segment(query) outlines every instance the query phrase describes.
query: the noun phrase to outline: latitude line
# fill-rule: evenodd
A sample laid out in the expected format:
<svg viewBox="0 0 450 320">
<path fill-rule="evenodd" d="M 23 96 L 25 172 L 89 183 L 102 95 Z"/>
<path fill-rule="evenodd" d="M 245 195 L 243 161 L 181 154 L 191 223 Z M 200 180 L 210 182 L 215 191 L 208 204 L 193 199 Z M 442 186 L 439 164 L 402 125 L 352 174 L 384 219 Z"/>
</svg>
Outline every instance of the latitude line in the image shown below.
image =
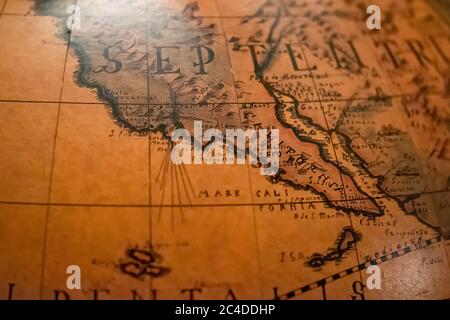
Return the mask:
<svg viewBox="0 0 450 320">
<path fill-rule="evenodd" d="M 349 201 L 362 201 L 376 199 L 385 199 L 389 197 L 381 196 L 379 197 L 372 197 L 352 199 L 348 200 L 344 199 L 324 200 L 323 199 L 299 201 L 258 202 L 252 203 L 219 203 L 175 204 L 171 205 L 167 204 L 135 204 L 91 203 L 75 203 L 53 202 L 14 201 L 10 201 L 0 200 L 0 205 L 15 205 L 44 206 L 67 207 L 128 207 L 132 208 L 141 207 L 152 207 L 156 208 L 163 207 L 202 207 L 229 207 L 252 206 L 275 206 L 286 205 L 284 206 L 294 205 L 320 203 L 337 203 Z M 418 197 L 422 195 L 427 195 L 443 193 L 450 193 L 450 189 L 444 189 L 440 190 L 437 190 L 417 193 L 403 194 L 396 195 L 396 197 Z"/>
<path fill-rule="evenodd" d="M 115 15 L 111 14 L 107 15 L 99 14 L 100 15 L 85 14 L 84 17 L 87 18 L 112 18 L 123 19 L 127 18 L 131 19 L 132 18 L 136 18 L 136 15 L 121 15 L 119 14 Z M 242 15 L 244 16 L 237 16 L 232 15 L 226 16 L 220 17 L 222 16 L 208 15 L 204 15 L 202 16 L 197 16 L 195 17 L 206 19 L 216 19 L 218 20 L 222 18 L 225 19 L 239 19 L 248 18 L 251 16 Z M 40 15 L 30 15 L 22 13 L 17 13 L 9 12 L 3 15 L 7 16 L 33 17 L 36 18 L 43 17 Z M 64 18 L 68 16 L 62 13 L 57 13 L 53 16 L 60 18 Z M 275 18 L 275 15 L 260 15 L 259 18 Z M 168 15 L 169 18 L 174 18 L 178 17 L 177 13 L 172 15 Z M 292 17 L 304 18 L 303 16 L 297 15 L 289 15 Z M 286 17 L 288 16 L 283 16 Z"/>
<path fill-rule="evenodd" d="M 81 101 L 66 101 L 44 100 L 31 100 L 9 99 L 0 99 L 0 103 L 24 103 L 47 104 L 57 104 L 90 105 L 110 106 L 105 102 Z M 299 103 L 324 103 L 341 102 L 364 101 L 372 101 L 378 97 L 375 96 L 369 96 L 365 97 L 342 98 L 326 100 L 320 99 L 302 100 L 298 100 Z M 198 106 L 198 104 L 192 103 L 183 103 L 171 102 L 147 102 L 143 103 L 135 102 L 118 102 L 117 105 L 128 105 L 145 106 L 149 105 L 156 106 Z M 276 101 L 251 101 L 247 102 L 228 102 L 224 104 L 230 105 L 237 104 L 237 105 L 260 104 L 276 104 Z M 384 95 L 378 98 L 393 99 L 416 96 L 418 93 L 401 93 L 403 94 Z M 436 92 L 434 93 L 427 93 L 426 96 L 436 97 L 440 97 L 444 95 L 444 93 Z M 203 106 L 210 106 L 222 103 L 207 103 Z"/>
</svg>

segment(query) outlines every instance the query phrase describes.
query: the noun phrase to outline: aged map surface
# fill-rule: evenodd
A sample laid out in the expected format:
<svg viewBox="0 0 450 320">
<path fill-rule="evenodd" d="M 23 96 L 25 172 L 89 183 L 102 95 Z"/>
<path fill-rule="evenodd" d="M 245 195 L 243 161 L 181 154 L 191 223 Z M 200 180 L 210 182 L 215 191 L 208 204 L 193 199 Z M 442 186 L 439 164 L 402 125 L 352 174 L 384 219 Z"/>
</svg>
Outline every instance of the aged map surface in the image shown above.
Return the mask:
<svg viewBox="0 0 450 320">
<path fill-rule="evenodd" d="M 373 1 L 382 8 L 381 30 L 369 30 L 366 25 L 368 0 L 68 0 L 50 1 L 0 0 L 0 299 L 449 299 L 450 295 L 450 36 L 448 1 L 402 0 Z M 209 128 L 277 128 L 280 133 L 280 169 L 275 176 L 262 176 L 257 165 L 174 165 L 170 159 L 170 133 L 176 128 L 191 128 L 197 119 Z M 381 290 L 365 288 L 368 266 L 377 264 L 382 271 Z M 68 265 L 80 266 L 82 290 L 69 290 L 66 285 Z"/>
</svg>

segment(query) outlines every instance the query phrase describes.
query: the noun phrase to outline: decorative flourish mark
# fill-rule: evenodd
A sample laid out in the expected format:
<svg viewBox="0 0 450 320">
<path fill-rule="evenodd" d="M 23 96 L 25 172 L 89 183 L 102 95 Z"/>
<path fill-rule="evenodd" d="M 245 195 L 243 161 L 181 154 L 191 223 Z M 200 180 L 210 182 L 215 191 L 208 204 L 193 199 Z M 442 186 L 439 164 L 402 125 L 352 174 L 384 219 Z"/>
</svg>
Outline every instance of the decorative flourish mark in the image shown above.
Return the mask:
<svg viewBox="0 0 450 320">
<path fill-rule="evenodd" d="M 170 272 L 170 268 L 166 267 L 160 265 L 163 259 L 161 255 L 156 252 L 150 243 L 146 248 L 141 249 L 137 247 L 127 249 L 126 252 L 127 259 L 124 261 L 120 261 L 118 266 L 121 271 L 135 278 L 140 278 L 147 275 L 151 277 L 160 277 L 165 275 Z"/>
</svg>

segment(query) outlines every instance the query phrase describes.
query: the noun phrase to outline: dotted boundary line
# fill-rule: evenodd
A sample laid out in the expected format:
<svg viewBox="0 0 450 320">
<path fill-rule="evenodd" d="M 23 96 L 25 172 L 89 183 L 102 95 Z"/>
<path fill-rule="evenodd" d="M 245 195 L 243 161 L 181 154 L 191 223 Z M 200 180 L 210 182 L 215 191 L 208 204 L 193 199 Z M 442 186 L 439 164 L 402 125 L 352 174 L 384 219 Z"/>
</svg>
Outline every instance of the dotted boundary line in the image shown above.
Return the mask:
<svg viewBox="0 0 450 320">
<path fill-rule="evenodd" d="M 442 240 L 442 236 L 437 236 L 437 237 L 429 239 L 407 247 L 401 249 L 372 260 L 360 264 L 317 281 L 299 288 L 290 291 L 284 294 L 278 295 L 276 299 L 287 300 L 295 297 L 319 287 L 322 287 L 332 282 L 343 278 L 354 273 L 365 269 L 372 265 L 377 265 L 387 261 L 389 261 L 420 249 L 431 245 L 439 242 Z"/>
</svg>

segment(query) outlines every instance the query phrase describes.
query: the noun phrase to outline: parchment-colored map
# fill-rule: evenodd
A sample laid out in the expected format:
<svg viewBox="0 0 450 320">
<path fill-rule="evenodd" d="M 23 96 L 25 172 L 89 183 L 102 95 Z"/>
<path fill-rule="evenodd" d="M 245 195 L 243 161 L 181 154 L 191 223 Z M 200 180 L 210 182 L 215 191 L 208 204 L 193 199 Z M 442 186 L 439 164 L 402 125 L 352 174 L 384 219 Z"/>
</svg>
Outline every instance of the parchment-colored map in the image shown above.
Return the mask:
<svg viewBox="0 0 450 320">
<path fill-rule="evenodd" d="M 54 1 L 0 0 L 0 299 L 449 299 L 450 295 L 450 33 L 448 1 L 346 0 L 64 0 Z M 279 129 L 280 168 L 275 176 L 262 176 L 257 164 L 174 164 L 171 160 L 171 133 L 178 128 L 193 130 L 194 121 L 202 121 L 204 128 Z M 377 4 L 381 9 L 381 30 L 369 30 L 366 25 L 368 5 Z M 377 264 L 382 271 L 381 290 L 366 288 L 368 266 Z M 81 270 L 81 290 L 68 290 L 66 267 L 77 264 Z"/>
</svg>

